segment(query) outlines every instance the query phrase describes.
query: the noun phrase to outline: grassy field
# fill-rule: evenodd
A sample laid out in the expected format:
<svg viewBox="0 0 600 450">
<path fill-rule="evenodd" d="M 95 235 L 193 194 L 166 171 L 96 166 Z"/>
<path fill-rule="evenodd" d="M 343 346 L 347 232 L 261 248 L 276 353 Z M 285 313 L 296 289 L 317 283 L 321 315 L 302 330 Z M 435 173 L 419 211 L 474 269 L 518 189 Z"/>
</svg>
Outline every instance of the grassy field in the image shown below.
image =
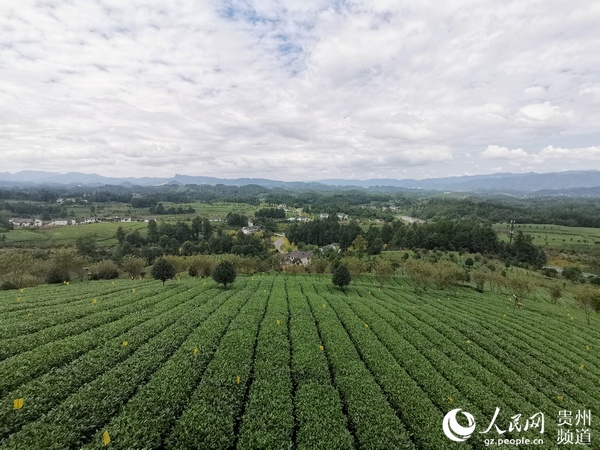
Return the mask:
<svg viewBox="0 0 600 450">
<path fill-rule="evenodd" d="M 594 247 L 600 248 L 600 229 L 596 228 L 576 227 L 572 227 L 544 224 L 516 224 L 513 231 L 521 230 L 524 234 L 532 235 L 534 244 L 545 247 L 566 248 L 578 249 Z M 493 228 L 499 232 L 499 238 L 507 243 L 509 240 L 508 232 L 509 228 L 507 224 L 494 224 Z"/>
<path fill-rule="evenodd" d="M 105 223 L 99 223 L 80 225 L 53 227 L 46 227 L 42 229 L 32 230 L 18 229 L 5 233 L 7 246 L 18 244 L 43 247 L 48 246 L 73 245 L 78 237 L 96 234 L 98 239 L 98 247 L 117 245 L 115 234 L 118 228 L 121 227 L 126 230 L 139 230 L 145 235 L 147 224 L 143 222 L 120 223 L 118 222 L 107 222 Z"/>
<path fill-rule="evenodd" d="M 239 278 L 231 289 L 224 291 L 208 279 L 186 279 L 163 284 L 153 281 L 92 282 L 73 285 L 48 286 L 0 293 L 0 449 L 85 448 L 106 448 L 373 449 L 417 448 L 422 449 L 485 448 L 487 438 L 543 438 L 546 444 L 530 448 L 555 448 L 558 410 L 596 409 L 600 402 L 600 337 L 596 323 L 588 326 L 583 314 L 564 301 L 556 305 L 532 300 L 514 313 L 508 294 L 480 294 L 465 286 L 450 292 L 431 289 L 417 295 L 402 277 L 382 287 L 367 277 L 351 285 L 345 294 L 332 286 L 328 277 L 267 275 Z M 441 433 L 444 414 L 457 407 L 471 413 L 477 420 L 477 431 L 463 444 L 454 444 Z M 513 415 L 522 414 L 521 425 L 538 411 L 545 414 L 545 433 L 538 429 L 482 434 L 498 407 L 497 425 L 506 430 Z M 600 421 L 591 420 L 592 444 L 600 431 Z"/>
</svg>

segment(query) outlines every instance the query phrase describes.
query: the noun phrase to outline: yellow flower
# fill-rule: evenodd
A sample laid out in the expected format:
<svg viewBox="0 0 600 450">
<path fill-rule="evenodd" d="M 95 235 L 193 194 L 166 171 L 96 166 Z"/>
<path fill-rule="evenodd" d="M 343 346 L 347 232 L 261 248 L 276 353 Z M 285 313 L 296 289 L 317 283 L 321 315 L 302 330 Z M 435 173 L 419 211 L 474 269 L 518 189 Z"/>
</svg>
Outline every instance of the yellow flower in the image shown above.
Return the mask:
<svg viewBox="0 0 600 450">
<path fill-rule="evenodd" d="M 14 399 L 13 404 L 14 409 L 17 410 L 21 409 L 23 407 L 24 403 L 24 399 L 22 398 L 17 398 L 19 399 Z"/>
<path fill-rule="evenodd" d="M 122 345 L 124 346 L 128 346 L 128 341 L 123 341 Z"/>
<path fill-rule="evenodd" d="M 240 376 L 237 376 L 236 379 L 236 384 L 239 385 L 241 381 L 241 380 Z"/>
<path fill-rule="evenodd" d="M 320 345 L 319 348 L 321 351 L 324 351 L 324 346 L 322 345 Z"/>
<path fill-rule="evenodd" d="M 195 349 L 194 347 L 193 354 L 196 355 L 197 355 L 198 351 L 199 351 L 197 347 Z"/>
<path fill-rule="evenodd" d="M 111 439 L 109 434 L 108 431 L 104 431 L 103 436 L 102 434 L 103 440 L 103 445 L 106 446 L 111 442 Z"/>
<path fill-rule="evenodd" d="M 557 395 L 557 396 L 556 398 L 560 401 L 562 402 L 564 399 L 565 398 L 561 395 Z"/>
<path fill-rule="evenodd" d="M 276 320 L 277 325 L 279 326 L 280 324 L 280 320 Z"/>
<path fill-rule="evenodd" d="M 364 326 L 366 328 L 370 327 L 368 325 L 368 324 L 365 323 Z"/>
</svg>

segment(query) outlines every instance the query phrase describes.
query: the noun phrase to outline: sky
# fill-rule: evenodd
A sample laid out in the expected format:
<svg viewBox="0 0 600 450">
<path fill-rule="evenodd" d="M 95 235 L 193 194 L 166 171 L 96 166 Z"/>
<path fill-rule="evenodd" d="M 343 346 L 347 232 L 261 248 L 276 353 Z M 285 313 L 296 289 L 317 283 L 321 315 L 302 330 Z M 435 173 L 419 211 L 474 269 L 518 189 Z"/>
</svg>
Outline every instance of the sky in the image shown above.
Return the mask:
<svg viewBox="0 0 600 450">
<path fill-rule="evenodd" d="M 96 173 L 108 176 L 171 176 L 179 174 L 227 178 L 250 177 L 303 181 L 324 179 L 423 178 L 509 172 L 546 172 L 600 168 L 600 2 L 585 0 L 422 1 L 266 0 L 247 1 L 205 0 L 3 0 L 0 4 L 0 172 L 31 170 Z"/>
</svg>

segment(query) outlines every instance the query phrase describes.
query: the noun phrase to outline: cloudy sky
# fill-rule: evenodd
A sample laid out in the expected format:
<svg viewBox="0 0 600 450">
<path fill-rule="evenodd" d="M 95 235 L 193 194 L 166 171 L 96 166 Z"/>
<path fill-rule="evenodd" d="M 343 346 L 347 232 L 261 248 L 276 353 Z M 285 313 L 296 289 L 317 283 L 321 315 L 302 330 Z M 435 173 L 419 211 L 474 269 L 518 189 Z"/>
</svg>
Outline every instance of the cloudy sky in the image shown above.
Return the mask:
<svg viewBox="0 0 600 450">
<path fill-rule="evenodd" d="M 500 172 L 551 171 L 600 168 L 600 2 L 587 0 L 422 1 L 266 0 L 247 1 L 173 0 L 2 0 L 0 6 L 0 171 L 39 170 L 92 172 L 112 176 L 171 176 L 175 173 L 229 178 L 247 176 L 286 180 L 313 180 L 327 178 L 419 178 Z"/>
</svg>

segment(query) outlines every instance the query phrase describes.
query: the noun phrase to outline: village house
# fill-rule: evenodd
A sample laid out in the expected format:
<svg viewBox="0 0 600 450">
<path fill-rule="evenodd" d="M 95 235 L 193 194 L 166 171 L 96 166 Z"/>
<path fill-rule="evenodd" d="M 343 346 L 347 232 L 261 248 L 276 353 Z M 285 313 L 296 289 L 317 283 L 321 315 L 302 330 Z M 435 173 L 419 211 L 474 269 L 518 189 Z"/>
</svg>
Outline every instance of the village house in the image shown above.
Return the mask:
<svg viewBox="0 0 600 450">
<path fill-rule="evenodd" d="M 320 219 L 325 219 L 329 218 L 329 214 L 327 213 L 320 213 L 319 216 Z"/>
<path fill-rule="evenodd" d="M 241 230 L 244 234 L 249 235 L 253 234 L 261 230 L 260 229 L 260 228 L 261 227 L 252 225 L 252 222 L 249 222 L 249 226 L 245 227 L 244 226 Z"/>
<path fill-rule="evenodd" d="M 56 220 L 52 220 L 49 224 L 49 226 L 62 226 L 73 225 L 77 222 L 73 219 L 54 219 Z"/>
<path fill-rule="evenodd" d="M 306 265 L 310 263 L 312 255 L 312 252 L 304 252 L 296 250 L 291 252 L 284 254 L 284 262 L 288 264 L 297 265 Z"/>
<path fill-rule="evenodd" d="M 38 228 L 42 227 L 43 223 L 41 219 L 27 218 L 12 218 L 8 221 L 16 228 Z"/>
<path fill-rule="evenodd" d="M 333 243 L 319 248 L 319 252 L 333 251 L 337 253 L 339 253 L 340 252 L 339 245 L 338 243 Z"/>
<path fill-rule="evenodd" d="M 32 226 L 33 224 L 33 220 L 31 219 L 15 218 L 9 219 L 9 222 L 12 223 L 13 227 L 18 228 L 27 228 Z"/>
<path fill-rule="evenodd" d="M 80 223 L 85 224 L 97 223 L 99 222 L 97 218 L 95 217 L 90 217 L 86 218 Z"/>
</svg>

